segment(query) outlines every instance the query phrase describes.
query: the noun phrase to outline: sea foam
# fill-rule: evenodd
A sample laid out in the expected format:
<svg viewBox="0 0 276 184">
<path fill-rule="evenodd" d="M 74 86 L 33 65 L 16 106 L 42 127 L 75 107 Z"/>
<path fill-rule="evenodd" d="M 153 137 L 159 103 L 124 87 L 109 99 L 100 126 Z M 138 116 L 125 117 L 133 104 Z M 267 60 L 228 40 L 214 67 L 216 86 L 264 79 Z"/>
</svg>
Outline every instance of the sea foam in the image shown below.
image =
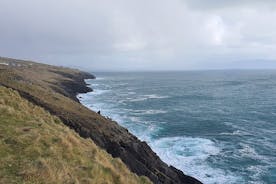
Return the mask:
<svg viewBox="0 0 276 184">
<path fill-rule="evenodd" d="M 210 156 L 216 155 L 220 153 L 219 147 L 212 141 L 208 139 L 203 138 L 183 137 L 167 137 L 159 139 L 150 141 L 150 145 L 153 149 L 160 157 L 163 161 L 181 170 L 188 175 L 195 176 L 202 181 L 207 184 L 222 183 L 235 183 L 240 179 L 233 174 L 210 166 L 207 160 Z"/>
</svg>

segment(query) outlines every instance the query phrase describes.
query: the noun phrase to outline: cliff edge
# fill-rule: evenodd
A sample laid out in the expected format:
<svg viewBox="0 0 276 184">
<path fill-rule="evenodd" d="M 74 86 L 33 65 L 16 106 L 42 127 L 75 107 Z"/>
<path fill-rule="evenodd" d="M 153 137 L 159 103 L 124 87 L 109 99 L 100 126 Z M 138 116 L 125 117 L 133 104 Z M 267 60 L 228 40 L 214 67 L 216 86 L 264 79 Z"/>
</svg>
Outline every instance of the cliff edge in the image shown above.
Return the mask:
<svg viewBox="0 0 276 184">
<path fill-rule="evenodd" d="M 80 104 L 76 96 L 79 93 L 84 93 L 92 90 L 85 85 L 84 79 L 91 78 L 96 78 L 92 75 L 81 71 L 68 68 L 52 66 L 28 61 L 22 61 L 6 58 L 0 58 L 0 85 L 17 90 L 21 96 L 34 104 L 44 108 L 52 114 L 60 118 L 64 124 L 75 130 L 82 138 L 90 138 L 99 146 L 115 157 L 119 157 L 128 167 L 133 172 L 140 176 L 146 176 L 154 183 L 159 184 L 200 184 L 201 182 L 192 177 L 186 175 L 181 171 L 163 162 L 152 150 L 146 143 L 141 141 L 136 137 L 128 132 L 128 130 L 122 127 L 116 122 L 108 119 L 92 111 Z"/>
</svg>

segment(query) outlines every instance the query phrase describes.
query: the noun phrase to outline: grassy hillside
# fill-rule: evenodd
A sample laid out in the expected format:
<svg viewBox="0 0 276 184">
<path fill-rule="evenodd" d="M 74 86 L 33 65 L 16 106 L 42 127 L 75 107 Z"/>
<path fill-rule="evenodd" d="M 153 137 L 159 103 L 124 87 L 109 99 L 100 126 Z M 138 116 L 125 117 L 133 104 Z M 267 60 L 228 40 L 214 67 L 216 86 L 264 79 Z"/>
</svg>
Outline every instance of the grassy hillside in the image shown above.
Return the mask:
<svg viewBox="0 0 276 184">
<path fill-rule="evenodd" d="M 94 144 L 91 139 L 83 139 L 77 134 L 62 123 L 60 119 L 51 115 L 43 109 L 34 105 L 22 98 L 16 91 L 0 86 L 0 179 L 0 183 L 93 183 L 97 184 L 106 183 L 125 183 L 129 184 L 134 183 L 150 183 L 148 179 L 144 177 L 140 177 L 130 172 L 121 160 L 114 158 Z"/>
</svg>

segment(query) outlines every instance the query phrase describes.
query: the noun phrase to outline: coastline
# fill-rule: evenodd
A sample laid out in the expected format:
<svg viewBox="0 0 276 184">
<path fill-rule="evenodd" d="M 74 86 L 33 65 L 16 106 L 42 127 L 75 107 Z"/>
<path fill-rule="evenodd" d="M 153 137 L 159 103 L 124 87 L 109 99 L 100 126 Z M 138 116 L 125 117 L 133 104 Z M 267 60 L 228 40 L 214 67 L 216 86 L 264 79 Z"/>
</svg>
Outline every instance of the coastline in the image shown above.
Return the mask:
<svg viewBox="0 0 276 184">
<path fill-rule="evenodd" d="M 175 172 L 179 175 L 177 176 L 185 175 L 181 177 L 181 182 L 179 183 L 187 184 L 191 183 L 192 184 L 200 184 L 201 182 L 194 178 L 190 176 L 184 174 L 183 171 L 180 170 L 174 167 L 175 166 L 168 165 L 165 162 L 161 161 L 162 162 Z M 88 86 L 92 84 L 89 84 L 85 81 L 88 80 L 92 79 L 92 80 L 96 79 L 96 75 L 95 78 L 84 78 L 83 80 L 85 84 L 90 90 L 86 90 L 88 91 L 82 93 L 78 93 L 78 95 L 76 95 L 77 99 L 79 94 L 85 94 L 94 91 L 92 87 L 88 87 Z M 142 141 L 142 143 L 146 145 L 145 149 L 150 149 L 151 153 L 152 151 L 156 157 L 157 155 L 158 159 L 160 159 L 158 155 L 154 152 L 152 150 L 152 149 L 146 142 Z M 135 138 L 136 140 L 137 138 L 139 142 L 140 140 L 136 136 L 132 134 Z M 112 121 L 109 117 L 102 116 Z M 78 98 L 79 103 L 80 103 L 84 106 L 86 105 L 82 104 Z M 90 109 L 91 111 L 95 112 L 94 110 Z M 118 124 L 120 126 L 124 128 L 122 125 Z M 177 182 L 178 181 L 173 181 L 173 183 Z M 118 123 L 116 121 L 116 120 L 114 122 Z M 135 172 L 136 174 L 136 171 L 132 171 Z M 154 183 L 156 182 L 154 181 L 153 181 Z M 126 128 L 125 129 L 128 131 Z M 123 160 L 122 157 L 121 159 Z M 158 181 L 157 183 L 159 183 Z M 163 183 L 162 181 L 161 183 Z M 165 183 L 167 183 L 166 181 Z"/>
<path fill-rule="evenodd" d="M 33 103 L 42 107 L 47 110 L 52 114 L 57 116 L 62 120 L 64 124 L 75 130 L 82 138 L 91 138 L 97 145 L 105 150 L 114 157 L 119 157 L 129 168 L 133 172 L 140 176 L 145 175 L 154 183 L 184 183 L 191 184 L 202 183 L 194 178 L 186 175 L 181 171 L 171 166 L 169 166 L 160 159 L 145 142 L 140 141 L 137 137 L 129 133 L 128 130 L 122 127 L 116 122 L 101 116 L 80 104 L 76 96 L 77 94 L 90 92 L 92 89 L 85 84 L 85 79 L 90 78 L 96 78 L 93 75 L 77 70 L 40 64 L 31 62 L 24 62 L 23 66 L 17 67 L 1 66 L 1 77 L 0 84 L 18 91 L 20 95 Z M 20 63 L 22 66 L 22 61 L 13 60 L 6 62 Z"/>
</svg>

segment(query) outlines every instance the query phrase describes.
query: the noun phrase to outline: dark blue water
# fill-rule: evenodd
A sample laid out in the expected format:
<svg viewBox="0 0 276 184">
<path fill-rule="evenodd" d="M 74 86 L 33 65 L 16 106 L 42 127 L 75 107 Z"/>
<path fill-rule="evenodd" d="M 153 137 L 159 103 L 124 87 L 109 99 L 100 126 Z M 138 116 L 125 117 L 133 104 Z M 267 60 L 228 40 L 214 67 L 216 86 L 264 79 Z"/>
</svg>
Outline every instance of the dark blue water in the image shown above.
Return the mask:
<svg viewBox="0 0 276 184">
<path fill-rule="evenodd" d="M 95 92 L 81 95 L 81 102 L 95 111 L 101 110 L 102 114 L 117 120 L 122 126 L 127 127 L 130 131 L 141 139 L 147 141 L 154 151 L 160 156 L 163 161 L 180 169 L 185 173 L 196 177 L 207 184 L 219 183 L 224 184 L 237 183 L 276 183 L 276 71 L 218 71 L 139 73 L 96 73 L 98 80 L 87 80 Z"/>
</svg>

